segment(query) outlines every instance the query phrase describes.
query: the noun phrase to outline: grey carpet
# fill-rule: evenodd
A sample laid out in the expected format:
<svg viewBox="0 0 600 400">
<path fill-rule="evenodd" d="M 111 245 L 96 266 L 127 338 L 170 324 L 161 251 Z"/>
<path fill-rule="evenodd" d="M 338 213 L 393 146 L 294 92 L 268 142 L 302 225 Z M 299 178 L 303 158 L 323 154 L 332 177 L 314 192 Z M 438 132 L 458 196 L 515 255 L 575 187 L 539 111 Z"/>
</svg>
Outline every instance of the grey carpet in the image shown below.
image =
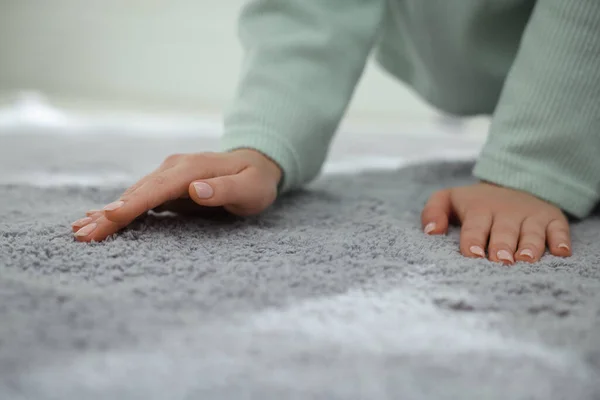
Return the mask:
<svg viewBox="0 0 600 400">
<path fill-rule="evenodd" d="M 439 187 L 468 182 L 470 164 L 443 164 L 417 166 L 393 172 L 375 172 L 320 180 L 308 190 L 282 199 L 262 217 L 241 219 L 220 215 L 191 218 L 148 216 L 107 242 L 87 245 L 72 241 L 68 224 L 88 208 L 100 206 L 114 199 L 120 190 L 72 188 L 41 189 L 27 186 L 0 186 L 0 398 L 5 399 L 546 399 L 600 399 L 600 219 L 596 217 L 573 225 L 575 256 L 565 260 L 546 255 L 539 264 L 504 267 L 482 260 L 465 259 L 457 253 L 458 233 L 456 228 L 446 237 L 424 237 L 417 218 L 426 196 Z"/>
</svg>

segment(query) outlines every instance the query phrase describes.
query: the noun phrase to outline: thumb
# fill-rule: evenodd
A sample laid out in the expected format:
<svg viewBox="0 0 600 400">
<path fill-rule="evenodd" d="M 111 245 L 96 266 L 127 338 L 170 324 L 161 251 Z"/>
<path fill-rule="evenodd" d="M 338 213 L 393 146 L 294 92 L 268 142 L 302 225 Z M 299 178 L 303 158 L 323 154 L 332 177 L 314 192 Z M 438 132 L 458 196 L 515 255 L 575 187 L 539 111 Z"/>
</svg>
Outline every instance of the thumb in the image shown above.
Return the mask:
<svg viewBox="0 0 600 400">
<path fill-rule="evenodd" d="M 255 168 L 249 167 L 237 174 L 231 175 L 226 175 L 214 178 L 199 180 L 190 183 L 188 191 L 191 199 L 199 205 L 213 207 L 222 206 L 233 214 L 244 216 L 258 214 L 271 205 L 275 199 L 277 194 L 277 189 L 276 182 L 272 181 Z"/>
<path fill-rule="evenodd" d="M 436 192 L 430 197 L 421 214 L 422 226 L 426 234 L 443 234 L 447 232 L 449 223 L 449 219 L 452 211 L 451 196 L 451 191 L 447 189 Z"/>
</svg>

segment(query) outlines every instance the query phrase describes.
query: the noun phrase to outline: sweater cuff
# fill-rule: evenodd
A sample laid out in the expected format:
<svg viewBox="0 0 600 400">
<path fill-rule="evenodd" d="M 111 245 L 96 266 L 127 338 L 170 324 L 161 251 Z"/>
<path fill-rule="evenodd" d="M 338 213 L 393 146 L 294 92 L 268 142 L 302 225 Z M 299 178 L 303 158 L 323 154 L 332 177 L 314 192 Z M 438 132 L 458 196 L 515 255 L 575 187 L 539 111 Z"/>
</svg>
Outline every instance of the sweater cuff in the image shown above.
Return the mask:
<svg viewBox="0 0 600 400">
<path fill-rule="evenodd" d="M 242 132 L 233 131 L 227 132 L 221 139 L 221 151 L 231 151 L 239 149 L 250 149 L 258 151 L 271 159 L 279 166 L 282 171 L 282 176 L 278 188 L 279 193 L 284 193 L 298 187 L 302 184 L 301 170 L 298 156 L 286 139 L 280 135 L 270 134 L 258 129 L 249 129 Z"/>
<path fill-rule="evenodd" d="M 578 218 L 583 218 L 590 214 L 600 197 L 598 192 L 576 182 L 563 179 L 561 174 L 553 174 L 547 167 L 523 162 L 508 155 L 501 156 L 486 154 L 482 154 L 475 166 L 473 173 L 476 178 L 502 186 L 526 192 L 557 206 L 566 212 Z"/>
</svg>

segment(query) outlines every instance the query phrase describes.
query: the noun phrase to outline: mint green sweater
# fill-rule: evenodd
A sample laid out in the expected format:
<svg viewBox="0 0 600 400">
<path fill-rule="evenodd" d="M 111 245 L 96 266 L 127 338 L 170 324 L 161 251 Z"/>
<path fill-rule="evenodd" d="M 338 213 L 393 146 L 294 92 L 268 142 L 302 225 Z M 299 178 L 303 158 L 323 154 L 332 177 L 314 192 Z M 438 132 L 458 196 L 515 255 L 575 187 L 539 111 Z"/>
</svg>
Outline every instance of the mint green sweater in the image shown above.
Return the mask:
<svg viewBox="0 0 600 400">
<path fill-rule="evenodd" d="M 333 135 L 347 107 L 371 51 L 375 50 L 377 59 L 386 70 L 410 86 L 434 107 L 458 115 L 492 114 L 492 122 L 487 141 L 474 169 L 476 178 L 528 192 L 557 205 L 574 216 L 585 217 L 600 199 L 600 0 L 252 0 L 241 12 L 239 33 L 245 52 L 245 60 L 236 96 L 225 118 L 225 133 L 222 139 L 223 150 L 253 148 L 272 158 L 283 170 L 282 192 L 298 188 L 317 176 L 323 164 Z"/>
</svg>

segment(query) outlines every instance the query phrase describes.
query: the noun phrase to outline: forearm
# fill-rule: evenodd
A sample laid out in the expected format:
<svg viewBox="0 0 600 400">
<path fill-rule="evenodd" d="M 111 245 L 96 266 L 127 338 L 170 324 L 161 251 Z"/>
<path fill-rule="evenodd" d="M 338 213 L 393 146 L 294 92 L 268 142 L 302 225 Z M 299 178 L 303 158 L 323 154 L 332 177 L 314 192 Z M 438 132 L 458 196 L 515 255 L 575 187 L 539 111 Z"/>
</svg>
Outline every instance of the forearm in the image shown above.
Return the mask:
<svg viewBox="0 0 600 400">
<path fill-rule="evenodd" d="M 600 199 L 600 2 L 593 0 L 566 1 L 562 0 L 539 0 L 523 37 L 518 55 L 508 77 L 498 106 L 492 120 L 489 138 L 474 171 L 475 176 L 499 184 L 528 192 L 557 205 L 577 217 L 585 217 Z"/>
<path fill-rule="evenodd" d="M 315 177 L 321 169 L 332 137 L 349 102 L 375 39 L 382 16 L 385 0 L 340 0 L 254 0 L 243 10 L 240 20 L 240 36 L 245 55 L 240 81 L 233 104 L 225 119 L 225 131 L 222 144 L 224 150 L 246 147 L 258 150 L 276 162 L 283 171 L 282 191 L 297 188 Z"/>
</svg>

